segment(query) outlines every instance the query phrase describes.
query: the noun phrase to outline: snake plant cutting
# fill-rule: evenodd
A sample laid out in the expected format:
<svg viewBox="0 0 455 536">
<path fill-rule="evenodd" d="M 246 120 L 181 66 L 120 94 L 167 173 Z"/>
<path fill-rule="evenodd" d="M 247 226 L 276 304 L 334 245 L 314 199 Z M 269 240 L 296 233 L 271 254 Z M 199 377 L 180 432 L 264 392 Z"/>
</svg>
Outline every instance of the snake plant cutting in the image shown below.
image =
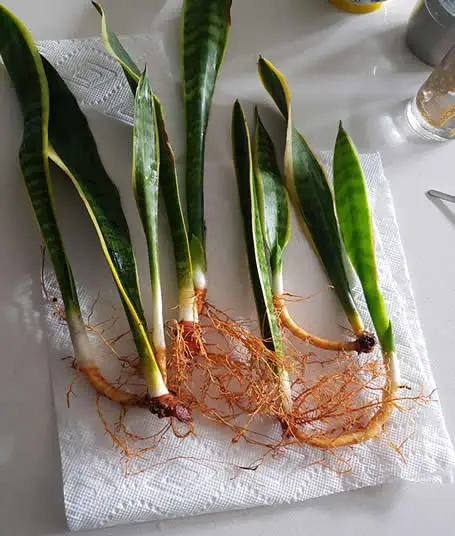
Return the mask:
<svg viewBox="0 0 455 536">
<path fill-rule="evenodd" d="M 183 91 L 186 126 L 186 209 L 188 221 L 188 238 L 191 256 L 191 266 L 195 294 L 200 312 L 204 303 L 207 290 L 207 274 L 206 229 L 204 212 L 204 167 L 206 134 L 215 86 L 227 45 L 230 27 L 230 12 L 232 0 L 184 0 L 182 9 L 181 30 L 181 42 Z M 139 69 L 108 24 L 103 10 L 99 2 L 92 2 L 101 16 L 101 38 L 107 52 L 120 63 L 133 93 L 135 93 L 140 74 Z"/>
<path fill-rule="evenodd" d="M 284 353 L 279 324 L 274 307 L 267 255 L 261 223 L 256 182 L 254 177 L 250 136 L 245 116 L 239 101 L 234 104 L 232 119 L 232 141 L 234 165 L 236 173 L 241 210 L 243 218 L 244 228 L 251 282 L 253 287 L 256 305 L 265 345 L 281 358 Z M 288 373 L 283 367 L 276 367 L 276 374 L 279 380 L 280 392 L 280 398 L 283 409 L 288 413 L 292 410 L 292 398 L 291 385 Z M 285 241 L 288 233 L 284 229 Z"/>
<path fill-rule="evenodd" d="M 189 239 L 191 252 L 195 290 L 203 304 L 207 290 L 207 274 L 206 229 L 204 213 L 204 167 L 206 134 L 214 90 L 227 45 L 230 27 L 230 12 L 232 0 L 184 0 L 182 14 L 182 28 L 181 47 L 183 74 L 183 85 L 186 126 L 186 191 Z"/>
<path fill-rule="evenodd" d="M 160 169 L 160 153 L 159 134 L 156 116 L 154 97 L 151 89 L 146 69 L 140 78 L 137 88 L 135 98 L 133 134 L 133 188 L 139 213 L 143 227 L 147 243 L 152 293 L 153 309 L 153 318 L 152 337 L 156 357 L 162 376 L 166 380 L 166 345 L 163 315 L 161 283 L 159 261 L 158 230 L 158 204 Z"/>
<path fill-rule="evenodd" d="M 310 434 L 300 428 L 301 414 L 295 405 L 300 395 L 292 389 L 289 372 L 284 369 L 277 369 L 276 374 L 280 389 L 281 406 L 284 412 L 279 416 L 284 429 L 300 443 L 324 449 L 329 449 L 357 444 L 378 435 L 392 414 L 396 392 L 399 386 L 398 364 L 395 357 L 392 329 L 385 310 L 384 301 L 378 284 L 367 195 L 364 180 L 355 149 L 348 135 L 340 125 L 334 156 L 334 179 L 338 218 L 344 245 L 362 284 L 366 301 L 382 348 L 386 377 L 382 398 L 375 412 L 364 427 L 353 426 L 353 430 L 345 430 L 337 436 L 325 435 L 322 430 Z M 257 112 L 253 148 L 251 147 L 247 123 L 240 104 L 234 104 L 232 130 L 234 161 L 244 224 L 250 272 L 259 317 L 265 342 L 279 355 L 283 355 L 283 345 L 279 322 L 282 312 L 281 307 L 274 307 L 272 289 L 276 291 L 276 276 L 281 272 L 282 254 L 289 238 L 289 206 L 276 159 L 273 144 Z M 310 335 L 306 340 L 313 342 Z"/>
<path fill-rule="evenodd" d="M 258 62 L 259 76 L 266 90 L 271 96 L 287 123 L 286 146 L 284 160 L 286 186 L 304 231 L 321 262 L 331 282 L 356 336 L 356 340 L 348 343 L 341 341 L 330 341 L 311 335 L 297 325 L 290 316 L 283 298 L 283 285 L 281 255 L 284 244 L 278 244 L 273 274 L 275 302 L 282 322 L 294 335 L 323 349 L 368 352 L 373 349 L 375 342 L 373 336 L 365 330 L 363 322 L 354 302 L 343 258 L 342 244 L 332 195 L 325 172 L 305 140 L 295 127 L 292 118 L 290 92 L 284 77 L 269 61 L 261 57 Z M 265 137 L 263 129 L 259 128 L 258 136 Z M 260 177 L 264 175 L 260 166 L 257 172 Z M 270 244 L 272 248 L 276 248 L 276 244 Z"/>
<path fill-rule="evenodd" d="M 161 156 L 166 162 L 164 176 L 160 180 L 173 241 L 179 291 L 179 324 L 175 339 L 181 341 L 186 351 L 190 349 L 196 354 L 205 353 L 200 333 L 199 316 L 204 306 L 207 289 L 207 274 L 204 205 L 204 171 L 205 139 L 214 89 L 225 51 L 229 33 L 231 0 L 212 0 L 202 1 L 184 1 L 182 11 L 181 49 L 183 73 L 184 103 L 186 122 L 186 212 L 188 227 L 185 222 L 181 204 L 174 158 L 166 133 L 161 104 L 155 95 L 154 106 L 158 112 L 158 121 L 161 125 L 158 134 Z M 121 65 L 132 91 L 136 93 L 140 75 L 140 70 L 109 26 L 100 3 L 92 2 L 101 17 L 101 38 L 107 52 Z"/>
<path fill-rule="evenodd" d="M 166 130 L 163 109 L 160 102 L 149 85 L 148 90 L 154 96 L 148 112 L 148 119 L 155 125 L 151 132 L 151 137 L 156 141 L 151 143 L 154 153 L 155 162 L 159 161 L 159 187 L 162 192 L 168 218 L 173 243 L 176 265 L 179 296 L 179 320 L 182 326 L 186 331 L 191 332 L 192 326 L 198 323 L 197 299 L 193 283 L 193 270 L 188 237 L 181 201 L 174 156 Z M 137 90 L 141 77 L 140 70 L 109 26 L 104 11 L 99 3 L 92 2 L 101 17 L 101 38 L 106 50 L 121 66 L 132 91 L 137 101 Z M 142 217 L 144 228 L 147 229 L 147 215 L 143 212 Z M 149 246 L 152 245 L 153 240 L 149 240 Z"/>
<path fill-rule="evenodd" d="M 37 221 L 54 267 L 61 293 L 77 365 L 99 393 L 123 404 L 146 406 L 160 417 L 175 416 L 183 421 L 188 421 L 190 416 L 187 410 L 168 390 L 158 365 L 149 339 L 140 296 L 136 265 L 127 223 L 123 213 L 118 191 L 105 171 L 86 120 L 73 96 L 56 71 L 38 52 L 26 28 L 4 7 L 0 5 L 0 53 L 17 93 L 24 117 L 24 137 L 20 152 L 22 173 Z M 120 295 L 136 345 L 147 387 L 147 397 L 143 400 L 112 385 L 103 377 L 96 362 L 81 314 L 75 282 L 59 228 L 55 210 L 48 164 L 50 157 L 69 177 L 86 208 L 94 225 L 105 257 Z"/>
<path fill-rule="evenodd" d="M 386 383 L 383 389 L 383 404 L 374 421 L 370 423 L 369 433 L 371 437 L 378 434 L 384 424 L 390 417 L 393 410 L 393 403 L 400 385 L 400 374 L 399 365 L 395 351 L 395 346 L 391 320 L 388 317 L 382 293 L 380 289 L 375 256 L 372 223 L 365 181 L 355 146 L 340 122 L 335 147 L 333 165 L 335 199 L 337 215 L 345 248 L 348 255 L 361 283 L 371 318 L 380 343 L 386 372 Z"/>
</svg>

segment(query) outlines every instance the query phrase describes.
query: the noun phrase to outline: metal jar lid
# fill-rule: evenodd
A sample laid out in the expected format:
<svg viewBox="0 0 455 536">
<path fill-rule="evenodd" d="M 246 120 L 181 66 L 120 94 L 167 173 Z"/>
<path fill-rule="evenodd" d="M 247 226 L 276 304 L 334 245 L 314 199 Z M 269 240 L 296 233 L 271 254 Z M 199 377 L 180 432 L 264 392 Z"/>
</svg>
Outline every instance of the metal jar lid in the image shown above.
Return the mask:
<svg viewBox="0 0 455 536">
<path fill-rule="evenodd" d="M 406 41 L 409 48 L 419 59 L 428 64 L 434 66 L 439 64 L 455 43 L 455 0 L 421 0 L 417 5 L 412 14 L 408 24 L 406 35 Z"/>
</svg>

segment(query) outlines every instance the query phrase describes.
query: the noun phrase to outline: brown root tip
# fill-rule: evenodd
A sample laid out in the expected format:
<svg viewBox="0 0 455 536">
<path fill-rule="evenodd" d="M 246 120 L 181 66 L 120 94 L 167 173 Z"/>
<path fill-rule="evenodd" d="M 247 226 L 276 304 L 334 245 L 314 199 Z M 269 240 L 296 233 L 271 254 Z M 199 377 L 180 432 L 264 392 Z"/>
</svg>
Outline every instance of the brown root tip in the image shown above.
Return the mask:
<svg viewBox="0 0 455 536">
<path fill-rule="evenodd" d="M 198 314 L 201 315 L 204 308 L 206 302 L 207 290 L 206 288 L 196 288 L 195 291 L 195 296 Z"/>
<path fill-rule="evenodd" d="M 376 345 L 376 340 L 375 335 L 369 332 L 365 331 L 357 338 L 358 348 L 358 353 L 371 353 Z"/>
<path fill-rule="evenodd" d="M 164 418 L 175 417 L 179 422 L 188 423 L 192 421 L 192 417 L 189 409 L 174 395 L 170 393 L 159 397 L 149 398 L 149 408 L 151 412 L 159 418 Z"/>
</svg>

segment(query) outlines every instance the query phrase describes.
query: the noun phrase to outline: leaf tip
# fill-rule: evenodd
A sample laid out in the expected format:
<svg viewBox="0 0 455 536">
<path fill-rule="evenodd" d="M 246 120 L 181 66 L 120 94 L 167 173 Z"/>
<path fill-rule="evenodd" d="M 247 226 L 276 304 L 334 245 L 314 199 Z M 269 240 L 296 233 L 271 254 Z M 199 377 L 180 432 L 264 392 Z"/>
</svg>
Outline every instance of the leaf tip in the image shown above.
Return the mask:
<svg viewBox="0 0 455 536">
<path fill-rule="evenodd" d="M 228 0 L 228 2 L 226 8 L 226 13 L 228 26 L 231 26 L 231 22 L 232 22 L 231 16 L 232 0 Z"/>
<path fill-rule="evenodd" d="M 338 131 L 339 135 L 346 136 L 348 138 L 350 138 L 345 128 L 344 127 L 342 120 L 340 120 L 339 123 L 339 127 Z"/>
<path fill-rule="evenodd" d="M 245 125 L 246 125 L 246 119 L 244 111 L 239 99 L 236 99 L 236 100 L 233 107 L 233 124 L 235 124 L 239 121 Z"/>
<path fill-rule="evenodd" d="M 260 130 L 265 130 L 265 128 L 260 115 L 258 106 L 256 104 L 255 109 L 255 116 L 256 130 L 262 131 Z"/>
<path fill-rule="evenodd" d="M 267 60 L 261 55 L 259 55 L 257 63 L 258 69 L 261 74 L 267 66 Z"/>
<path fill-rule="evenodd" d="M 239 115 L 242 111 L 242 108 L 239 99 L 236 99 L 234 102 L 232 110 L 232 127 L 234 131 L 234 126 L 236 122 Z"/>
<path fill-rule="evenodd" d="M 92 0 L 92 4 L 101 16 L 103 16 L 103 11 L 102 7 L 100 3 L 94 0 Z"/>
<path fill-rule="evenodd" d="M 336 142 L 335 149 L 335 151 L 337 147 L 339 142 L 341 142 L 347 135 L 347 134 L 344 128 L 342 120 L 340 120 L 338 126 L 338 130 L 336 138 Z"/>
<path fill-rule="evenodd" d="M 150 84 L 148 74 L 147 66 L 146 64 L 139 78 L 138 84 L 136 90 L 136 99 L 140 98 L 144 98 L 152 100 L 154 96 Z"/>
</svg>

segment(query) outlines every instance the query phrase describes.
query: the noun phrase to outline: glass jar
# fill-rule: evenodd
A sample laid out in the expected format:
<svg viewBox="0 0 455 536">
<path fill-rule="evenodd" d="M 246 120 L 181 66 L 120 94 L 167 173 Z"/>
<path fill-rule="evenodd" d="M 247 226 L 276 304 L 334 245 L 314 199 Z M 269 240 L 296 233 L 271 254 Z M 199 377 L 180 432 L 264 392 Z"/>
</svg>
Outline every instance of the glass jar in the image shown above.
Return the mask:
<svg viewBox="0 0 455 536">
<path fill-rule="evenodd" d="M 410 101 L 407 107 L 407 119 L 412 129 L 418 134 L 428 139 L 437 140 L 449 140 L 455 138 L 455 45 L 441 63 L 431 74 L 420 88 L 415 98 Z"/>
</svg>

